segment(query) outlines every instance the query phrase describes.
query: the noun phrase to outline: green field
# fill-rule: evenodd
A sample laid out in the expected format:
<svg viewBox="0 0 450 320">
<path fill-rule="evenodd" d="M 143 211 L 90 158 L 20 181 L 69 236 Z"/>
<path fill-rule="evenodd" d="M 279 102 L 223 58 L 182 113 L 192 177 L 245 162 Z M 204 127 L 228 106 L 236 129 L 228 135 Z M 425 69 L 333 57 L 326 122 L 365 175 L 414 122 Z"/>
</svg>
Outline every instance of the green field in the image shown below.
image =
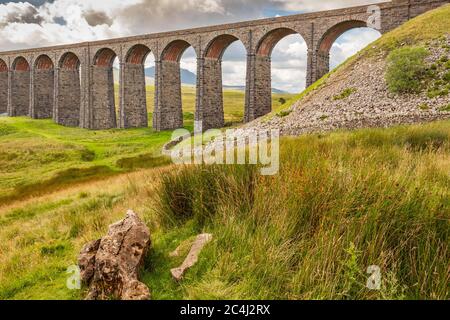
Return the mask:
<svg viewBox="0 0 450 320">
<path fill-rule="evenodd" d="M 223 98 L 225 121 L 227 125 L 234 125 L 242 123 L 244 116 L 245 95 L 244 91 L 234 90 L 227 90 L 224 90 Z M 185 125 L 190 128 L 193 124 L 193 117 L 195 110 L 196 88 L 192 86 L 182 86 L 182 99 L 183 111 L 185 115 Z M 294 94 L 284 93 L 282 94 L 273 94 L 272 99 L 273 109 L 278 110 L 295 96 Z M 147 108 L 150 114 L 154 108 L 154 95 L 155 89 L 153 85 L 146 86 L 147 102 Z M 119 92 L 119 86 L 115 85 L 115 95 L 116 107 L 118 110 Z"/>
<path fill-rule="evenodd" d="M 0 209 L 0 299 L 82 299 L 85 291 L 71 291 L 66 288 L 67 267 L 76 263 L 77 255 L 84 243 L 104 235 L 108 225 L 122 218 L 128 208 L 132 208 L 141 215 L 151 230 L 153 247 L 141 277 L 151 289 L 153 299 L 449 299 L 448 276 L 450 221 L 450 120 L 426 125 L 305 136 L 300 138 L 283 139 L 281 146 L 281 172 L 273 177 L 260 176 L 255 167 L 237 166 L 213 167 L 174 167 L 144 170 L 67 187 L 63 190 L 15 203 Z M 199 264 L 189 271 L 182 283 L 178 284 L 171 279 L 169 270 L 181 263 L 181 258 L 170 258 L 169 254 L 181 243 L 187 243 L 199 232 L 211 232 L 216 239 L 203 251 Z M 368 265 L 380 266 L 383 277 L 382 291 L 372 291 L 365 287 Z"/>
<path fill-rule="evenodd" d="M 0 204 L 27 196 L 39 194 L 63 187 L 69 183 L 95 178 L 108 176 L 141 168 L 147 168 L 167 164 L 168 160 L 160 157 L 160 151 L 163 144 L 170 140 L 171 132 L 156 132 L 150 128 L 123 130 L 117 129 L 101 131 L 92 131 L 83 129 L 63 127 L 55 124 L 50 120 L 35 120 L 23 117 L 17 118 L 2 117 L 0 123 Z M 244 112 L 244 93 L 237 91 L 224 91 L 224 105 L 225 118 L 228 123 L 236 123 L 242 120 Z M 195 103 L 195 89 L 190 87 L 183 87 L 183 108 L 186 128 L 193 130 Z M 148 107 L 151 111 L 153 107 L 153 87 L 148 87 Z M 274 95 L 274 107 L 278 106 L 280 97 L 288 99 L 291 95 Z M 149 112 L 149 123 L 152 124 L 152 114 Z"/>
</svg>

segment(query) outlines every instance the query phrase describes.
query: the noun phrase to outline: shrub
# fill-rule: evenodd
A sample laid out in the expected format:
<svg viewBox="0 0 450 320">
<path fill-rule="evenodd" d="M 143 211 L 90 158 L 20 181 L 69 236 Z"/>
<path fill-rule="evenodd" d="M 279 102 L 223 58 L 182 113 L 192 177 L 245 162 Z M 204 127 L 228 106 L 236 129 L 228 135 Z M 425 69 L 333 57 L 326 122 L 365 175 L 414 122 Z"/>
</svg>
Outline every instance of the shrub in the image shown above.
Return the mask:
<svg viewBox="0 0 450 320">
<path fill-rule="evenodd" d="M 334 100 L 342 100 L 347 98 L 352 94 L 356 92 L 358 90 L 355 88 L 346 88 L 348 89 L 344 89 L 340 94 L 334 96 L 333 99 Z"/>
<path fill-rule="evenodd" d="M 281 105 L 284 105 L 286 103 L 286 99 L 282 97 L 280 98 L 278 99 L 280 100 L 278 100 Z"/>
<path fill-rule="evenodd" d="M 386 80 L 390 91 L 396 93 L 416 93 L 421 91 L 422 87 L 422 81 L 426 74 L 427 68 L 425 63 L 425 59 L 429 52 L 424 47 L 407 47 L 405 48 L 397 49 L 391 52 L 388 57 L 388 64 L 386 74 Z"/>
</svg>

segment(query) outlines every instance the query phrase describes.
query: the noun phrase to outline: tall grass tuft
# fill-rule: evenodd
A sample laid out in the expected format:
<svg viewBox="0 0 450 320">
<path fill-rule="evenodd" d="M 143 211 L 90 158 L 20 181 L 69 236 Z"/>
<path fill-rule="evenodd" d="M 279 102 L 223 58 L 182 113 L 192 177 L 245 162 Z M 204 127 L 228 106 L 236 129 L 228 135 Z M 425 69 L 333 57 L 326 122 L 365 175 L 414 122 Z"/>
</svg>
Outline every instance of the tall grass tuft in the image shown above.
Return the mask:
<svg viewBox="0 0 450 320">
<path fill-rule="evenodd" d="M 163 219 L 167 225 L 178 225 L 185 222 L 190 219 L 194 219 L 198 224 L 202 224 L 214 218 L 219 206 L 225 202 L 233 205 L 240 210 L 247 210 L 251 207 L 253 200 L 253 190 L 255 183 L 256 176 L 254 167 L 248 166 L 192 166 L 185 168 L 178 172 L 174 172 L 163 176 L 161 185 L 161 189 L 158 195 L 158 205 L 159 213 L 163 215 Z"/>
<path fill-rule="evenodd" d="M 191 298 L 205 298 L 199 291 L 207 292 L 207 298 L 231 297 L 245 299 L 448 299 L 450 224 L 449 127 L 435 125 L 404 127 L 387 130 L 364 130 L 354 133 L 322 135 L 283 140 L 281 147 L 281 173 L 273 177 L 260 177 L 249 167 L 187 167 L 165 177 L 159 192 L 159 210 L 164 219 L 180 224 L 195 222 L 199 229 L 213 233 L 216 240 L 205 252 L 187 287 L 187 296 Z M 369 276 L 367 268 L 374 265 L 380 267 L 382 279 L 381 290 L 371 290 L 366 286 Z"/>
</svg>

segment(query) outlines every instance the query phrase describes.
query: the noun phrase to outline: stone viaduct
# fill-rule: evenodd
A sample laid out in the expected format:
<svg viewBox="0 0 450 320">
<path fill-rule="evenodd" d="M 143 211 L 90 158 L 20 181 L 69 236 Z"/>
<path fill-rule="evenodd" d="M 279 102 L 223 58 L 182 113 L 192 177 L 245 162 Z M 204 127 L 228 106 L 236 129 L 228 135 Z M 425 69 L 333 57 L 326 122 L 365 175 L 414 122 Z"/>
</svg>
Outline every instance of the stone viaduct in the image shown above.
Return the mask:
<svg viewBox="0 0 450 320">
<path fill-rule="evenodd" d="M 29 116 L 36 119 L 53 118 L 56 123 L 67 126 L 77 126 L 90 129 L 148 127 L 144 66 L 147 55 L 151 53 L 155 56 L 156 69 L 155 80 L 155 104 L 153 116 L 153 128 L 159 131 L 183 127 L 180 75 L 180 59 L 186 48 L 193 47 L 197 55 L 197 93 L 195 119 L 203 122 L 203 130 L 224 126 L 222 86 L 222 56 L 227 47 L 235 41 L 241 41 L 247 50 L 247 71 L 245 109 L 245 122 L 251 121 L 271 111 L 271 53 L 277 42 L 289 34 L 300 34 L 307 44 L 307 85 L 312 84 L 329 71 L 329 52 L 335 40 L 343 33 L 353 28 L 373 27 L 374 17 L 379 13 L 380 33 L 388 32 L 413 17 L 449 2 L 441 0 L 395 0 L 371 6 L 360 6 L 342 9 L 199 28 L 186 30 L 59 46 L 4 52 L 0 53 L 0 113 L 6 113 L 10 116 Z M 117 56 L 120 62 L 120 101 L 119 116 L 116 115 L 113 77 L 113 61 Z"/>
</svg>

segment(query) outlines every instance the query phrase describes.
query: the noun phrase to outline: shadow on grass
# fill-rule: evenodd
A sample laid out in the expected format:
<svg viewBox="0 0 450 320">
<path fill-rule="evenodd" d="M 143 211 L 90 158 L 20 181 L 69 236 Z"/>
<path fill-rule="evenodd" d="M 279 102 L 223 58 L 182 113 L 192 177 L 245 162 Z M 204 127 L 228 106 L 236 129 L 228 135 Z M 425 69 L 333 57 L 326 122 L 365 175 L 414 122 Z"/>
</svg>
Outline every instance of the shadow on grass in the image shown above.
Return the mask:
<svg viewBox="0 0 450 320">
<path fill-rule="evenodd" d="M 0 203 L 5 205 L 14 201 L 27 199 L 34 196 L 38 196 L 53 192 L 77 183 L 101 180 L 122 173 L 130 172 L 140 169 L 148 169 L 166 166 L 171 164 L 170 158 L 161 156 L 156 158 L 150 154 L 137 155 L 138 156 L 119 159 L 116 163 L 117 169 L 112 168 L 108 166 L 94 166 L 86 168 L 72 168 L 58 172 L 54 177 L 40 182 L 24 185 L 17 186 L 12 193 L 6 195 L 0 196 Z"/>
<path fill-rule="evenodd" d="M 89 181 L 94 179 L 97 180 L 109 177 L 119 172 L 116 171 L 107 166 L 93 166 L 95 167 L 83 168 L 72 168 L 58 172 L 53 178 L 36 183 L 17 186 L 11 194 L 0 196 L 0 203 L 5 204 L 21 199 L 25 199 L 34 196 L 39 196 L 54 191 L 56 191 L 71 184 L 76 183 Z"/>
<path fill-rule="evenodd" d="M 133 157 L 129 157 L 120 159 L 115 163 L 118 168 L 129 170 L 140 169 L 149 169 L 163 166 L 171 164 L 171 158 L 162 156 L 158 157 L 155 157 L 151 154 L 143 154 Z"/>
</svg>

